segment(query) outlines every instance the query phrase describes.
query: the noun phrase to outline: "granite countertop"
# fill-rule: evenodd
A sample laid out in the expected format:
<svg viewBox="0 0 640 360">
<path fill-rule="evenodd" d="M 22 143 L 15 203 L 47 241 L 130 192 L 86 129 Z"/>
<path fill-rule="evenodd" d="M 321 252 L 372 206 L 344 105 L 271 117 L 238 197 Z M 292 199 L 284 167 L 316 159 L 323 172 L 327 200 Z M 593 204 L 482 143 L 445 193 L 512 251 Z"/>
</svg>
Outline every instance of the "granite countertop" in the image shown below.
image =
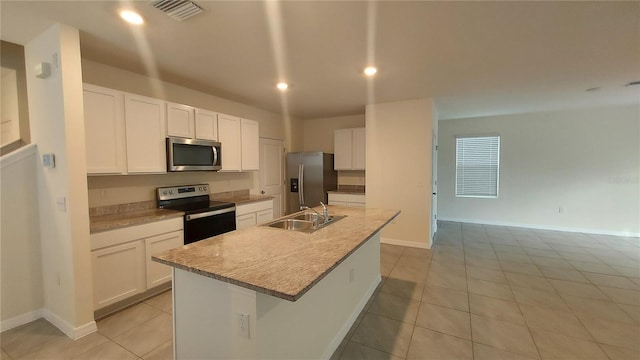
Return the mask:
<svg viewBox="0 0 640 360">
<path fill-rule="evenodd" d="M 96 233 L 120 228 L 148 223 L 173 218 L 184 216 L 184 212 L 178 211 L 154 208 L 149 209 L 146 209 L 122 212 L 111 214 L 90 216 L 90 233 Z"/>
<path fill-rule="evenodd" d="M 398 215 L 400 211 L 368 208 L 356 208 L 333 206 L 328 206 L 330 214 L 348 216 L 328 226 L 310 234 L 273 228 L 266 226 L 258 226 L 224 234 L 164 252 L 153 257 L 154 260 L 174 267 L 291 301 L 298 299 L 366 241 Z"/>
<path fill-rule="evenodd" d="M 217 201 L 231 202 L 239 205 L 268 200 L 275 198 L 273 196 L 265 195 L 252 195 L 246 194 L 244 195 L 238 195 L 230 197 L 215 197 L 211 199 Z"/>
</svg>

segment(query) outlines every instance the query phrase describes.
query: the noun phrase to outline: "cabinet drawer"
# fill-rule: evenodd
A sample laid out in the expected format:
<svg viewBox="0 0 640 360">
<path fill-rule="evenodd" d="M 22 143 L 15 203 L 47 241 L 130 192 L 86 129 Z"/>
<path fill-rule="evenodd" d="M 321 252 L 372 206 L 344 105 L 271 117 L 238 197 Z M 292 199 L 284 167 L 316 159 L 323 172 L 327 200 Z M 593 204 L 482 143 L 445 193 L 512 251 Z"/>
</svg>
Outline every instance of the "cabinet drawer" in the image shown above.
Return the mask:
<svg viewBox="0 0 640 360">
<path fill-rule="evenodd" d="M 114 245 L 121 244 L 135 240 L 157 235 L 184 229 L 183 228 L 183 217 L 177 217 L 175 218 L 169 219 L 145 224 L 133 226 L 92 234 L 90 236 L 91 250 L 95 250 Z"/>
<path fill-rule="evenodd" d="M 250 213 L 254 213 L 262 210 L 273 209 L 273 199 L 268 199 L 268 200 L 238 205 L 236 207 L 236 216 L 243 215 Z"/>
</svg>

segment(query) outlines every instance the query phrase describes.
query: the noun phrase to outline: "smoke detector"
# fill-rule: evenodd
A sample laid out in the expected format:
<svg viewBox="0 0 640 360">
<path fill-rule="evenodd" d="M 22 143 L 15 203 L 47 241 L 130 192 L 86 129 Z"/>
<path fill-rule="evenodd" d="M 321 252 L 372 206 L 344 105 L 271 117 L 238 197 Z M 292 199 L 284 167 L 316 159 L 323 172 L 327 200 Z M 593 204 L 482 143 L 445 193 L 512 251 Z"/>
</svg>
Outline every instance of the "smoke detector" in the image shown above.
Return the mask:
<svg viewBox="0 0 640 360">
<path fill-rule="evenodd" d="M 186 0 L 160 0 L 156 1 L 151 4 L 156 8 L 162 11 L 169 16 L 174 19 L 178 21 L 182 21 L 194 16 L 204 11 L 201 7 L 192 1 Z"/>
</svg>

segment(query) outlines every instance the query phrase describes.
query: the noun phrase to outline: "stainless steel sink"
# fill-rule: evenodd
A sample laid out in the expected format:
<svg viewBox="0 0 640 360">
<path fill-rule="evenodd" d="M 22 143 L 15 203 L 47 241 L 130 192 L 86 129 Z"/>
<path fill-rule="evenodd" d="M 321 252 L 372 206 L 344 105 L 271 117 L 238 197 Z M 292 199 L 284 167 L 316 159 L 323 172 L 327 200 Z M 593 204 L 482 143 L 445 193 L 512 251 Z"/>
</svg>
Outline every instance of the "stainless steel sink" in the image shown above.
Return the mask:
<svg viewBox="0 0 640 360">
<path fill-rule="evenodd" d="M 328 221 L 324 222 L 322 217 L 314 213 L 303 213 L 301 214 L 295 214 L 285 218 L 279 219 L 269 223 L 265 224 L 265 226 L 287 230 L 311 233 L 334 223 L 339 220 L 347 216 L 345 215 L 337 215 L 329 216 Z"/>
<path fill-rule="evenodd" d="M 278 228 L 287 230 L 304 231 L 312 230 L 315 224 L 311 221 L 307 221 L 294 219 L 282 219 L 271 223 L 267 225 L 271 227 Z"/>
</svg>

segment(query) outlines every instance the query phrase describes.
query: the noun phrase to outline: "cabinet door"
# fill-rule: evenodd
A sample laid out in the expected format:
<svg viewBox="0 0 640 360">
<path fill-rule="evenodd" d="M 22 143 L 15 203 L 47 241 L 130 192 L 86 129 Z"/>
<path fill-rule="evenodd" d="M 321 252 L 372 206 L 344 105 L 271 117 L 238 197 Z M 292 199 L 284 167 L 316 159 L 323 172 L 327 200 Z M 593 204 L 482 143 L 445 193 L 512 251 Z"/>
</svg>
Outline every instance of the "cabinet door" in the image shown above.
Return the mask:
<svg viewBox="0 0 640 360">
<path fill-rule="evenodd" d="M 357 128 L 353 129 L 352 136 L 352 170 L 365 170 L 366 162 L 366 137 L 365 128 Z"/>
<path fill-rule="evenodd" d="M 241 142 L 242 170 L 259 170 L 259 123 L 256 121 L 241 119 Z"/>
<path fill-rule="evenodd" d="M 194 138 L 194 108 L 186 105 L 171 103 L 167 103 L 167 134 L 171 136 L 187 138 Z"/>
<path fill-rule="evenodd" d="M 94 310 L 101 308 L 145 291 L 145 246 L 143 240 L 139 240 L 128 243 L 114 246 L 98 250 L 92 251 L 93 284 L 94 288 Z"/>
<path fill-rule="evenodd" d="M 87 174 L 126 174 L 125 124 L 123 97 L 122 92 L 91 85 L 84 84 L 84 114 L 86 145 Z"/>
<path fill-rule="evenodd" d="M 251 227 L 256 225 L 256 213 L 250 213 L 244 215 L 236 216 L 236 229 L 239 230 Z"/>
<path fill-rule="evenodd" d="M 146 285 L 147 289 L 160 285 L 166 282 L 171 281 L 172 275 L 171 267 L 166 265 L 155 262 L 150 258 L 155 254 L 184 245 L 183 234 L 183 230 L 177 231 L 152 237 L 145 239 L 146 272 Z"/>
<path fill-rule="evenodd" d="M 218 119 L 218 136 L 221 143 L 222 161 L 222 171 L 241 171 L 241 119 L 230 115 L 219 114 Z"/>
<path fill-rule="evenodd" d="M 334 170 L 351 170 L 352 166 L 352 129 L 341 129 L 335 130 L 334 137 Z"/>
<path fill-rule="evenodd" d="M 211 140 L 218 141 L 218 131 L 217 129 L 218 125 L 217 120 L 218 114 L 214 112 L 209 111 L 195 108 L 195 139 Z"/>
<path fill-rule="evenodd" d="M 127 157 L 127 171 L 130 173 L 166 173 L 166 151 L 165 147 L 166 121 L 165 102 L 160 100 L 131 94 L 125 94 L 125 113 L 126 135 Z"/>
<path fill-rule="evenodd" d="M 256 224 L 259 225 L 266 223 L 272 220 L 273 220 L 274 216 L 273 208 L 262 210 L 256 213 Z"/>
</svg>

